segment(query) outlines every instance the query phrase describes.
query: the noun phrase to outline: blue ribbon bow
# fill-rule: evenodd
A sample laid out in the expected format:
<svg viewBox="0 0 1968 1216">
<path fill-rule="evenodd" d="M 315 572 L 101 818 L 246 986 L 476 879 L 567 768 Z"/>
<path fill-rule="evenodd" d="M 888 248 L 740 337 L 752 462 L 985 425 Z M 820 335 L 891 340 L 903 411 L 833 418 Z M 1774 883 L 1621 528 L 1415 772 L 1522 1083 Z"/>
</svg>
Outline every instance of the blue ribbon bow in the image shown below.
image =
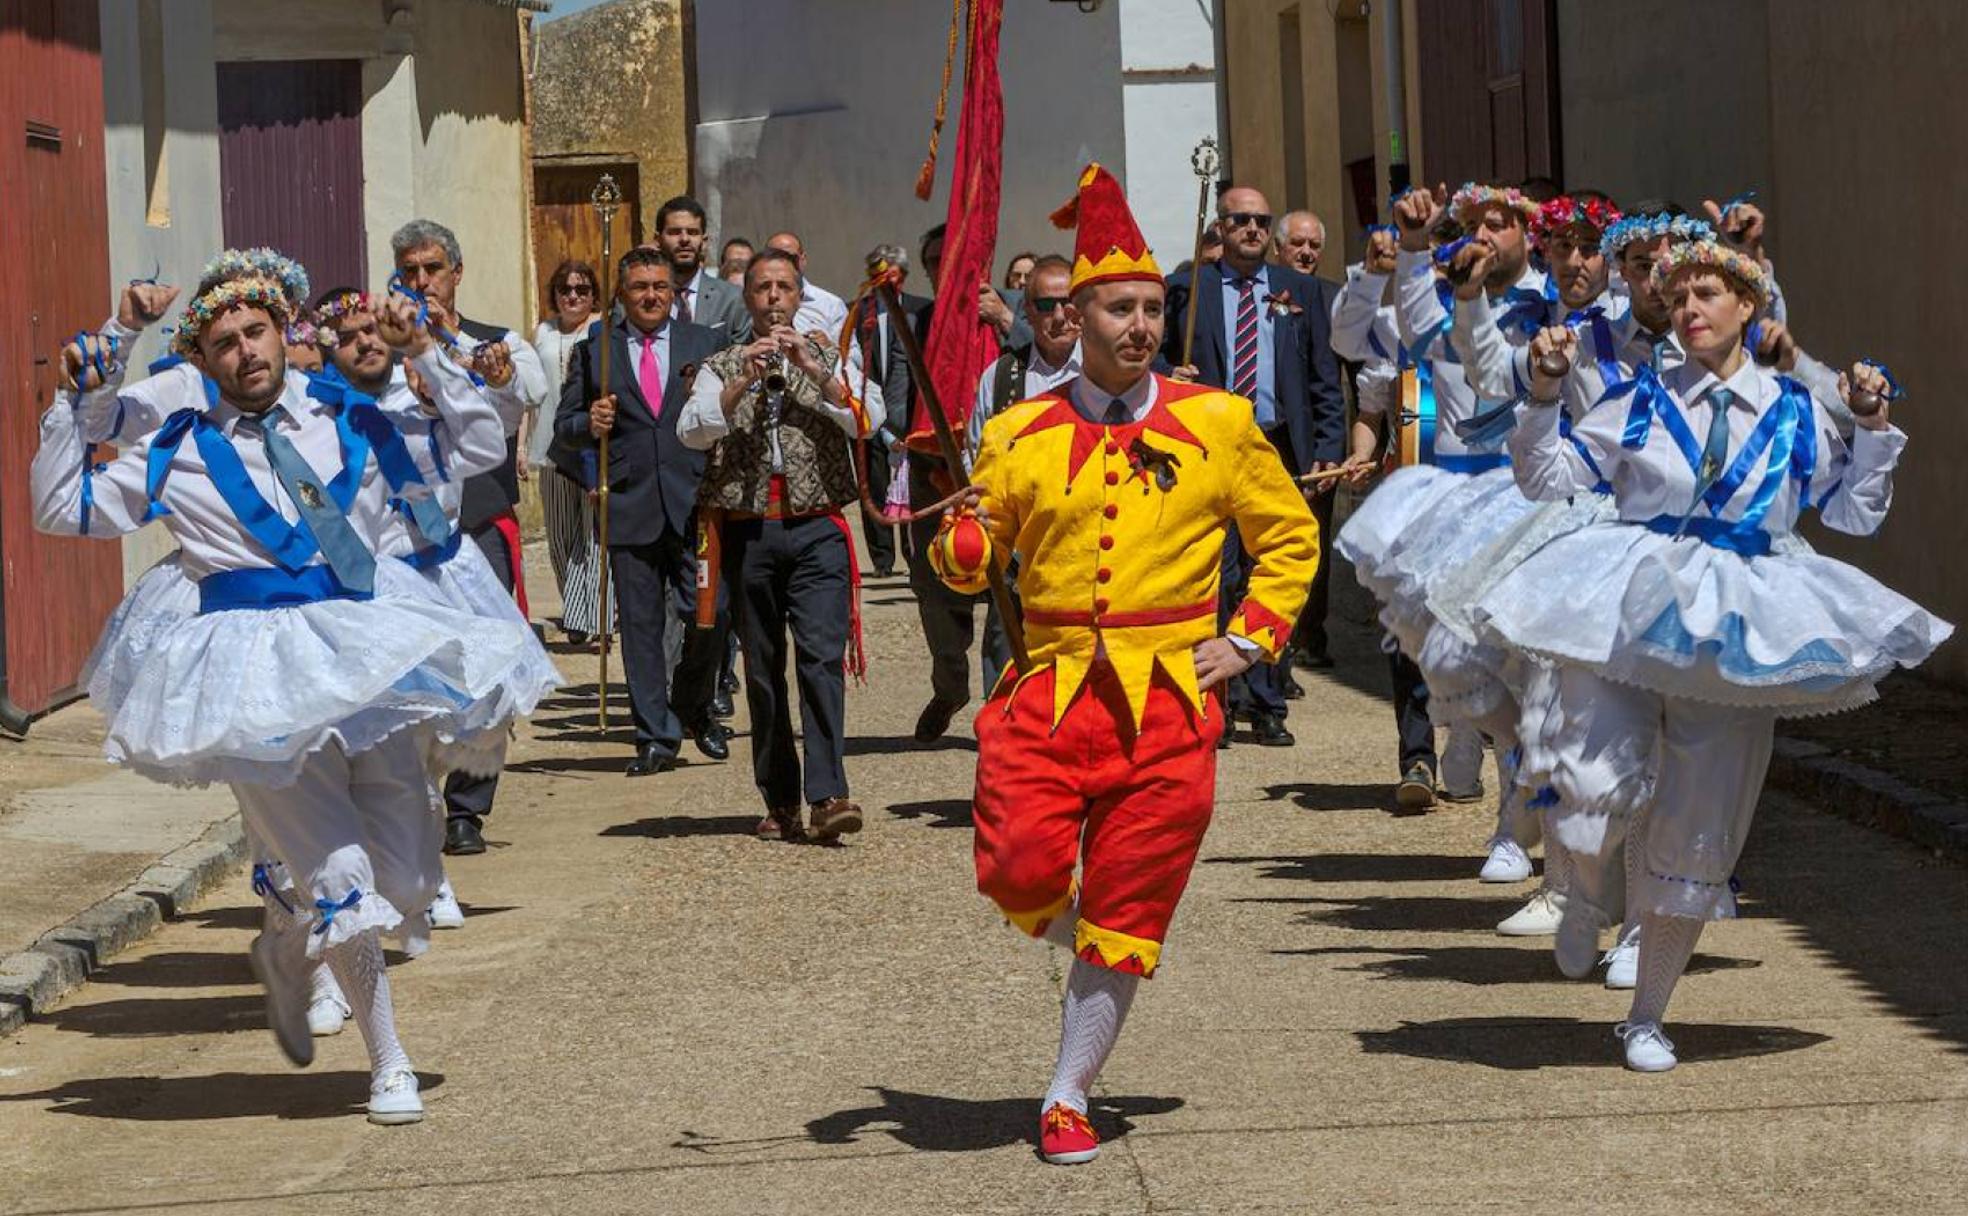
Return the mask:
<svg viewBox="0 0 1968 1216">
<path fill-rule="evenodd" d="M 253 893 L 264 898 L 271 898 L 290 914 L 295 910 L 272 883 L 268 867 L 262 863 L 256 863 L 252 871 L 251 888 Z"/>
<path fill-rule="evenodd" d="M 326 899 L 315 899 L 315 907 L 322 915 L 322 923 L 313 930 L 315 936 L 325 936 L 339 913 L 356 907 L 364 896 L 360 889 L 354 889 L 340 902 Z"/>
</svg>

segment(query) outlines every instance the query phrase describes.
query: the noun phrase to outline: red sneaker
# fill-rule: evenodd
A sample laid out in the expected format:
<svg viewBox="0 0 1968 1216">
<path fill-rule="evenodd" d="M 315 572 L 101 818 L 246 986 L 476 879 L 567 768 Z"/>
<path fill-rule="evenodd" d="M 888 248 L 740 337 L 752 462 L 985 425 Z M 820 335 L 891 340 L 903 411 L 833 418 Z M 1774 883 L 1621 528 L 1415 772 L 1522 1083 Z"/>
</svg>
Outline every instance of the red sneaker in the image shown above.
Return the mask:
<svg viewBox="0 0 1968 1216">
<path fill-rule="evenodd" d="M 1041 1154 L 1048 1163 L 1063 1165 L 1079 1164 L 1091 1161 L 1099 1155 L 1099 1139 L 1084 1114 L 1062 1102 L 1053 1104 L 1042 1115 L 1040 1133 Z"/>
</svg>

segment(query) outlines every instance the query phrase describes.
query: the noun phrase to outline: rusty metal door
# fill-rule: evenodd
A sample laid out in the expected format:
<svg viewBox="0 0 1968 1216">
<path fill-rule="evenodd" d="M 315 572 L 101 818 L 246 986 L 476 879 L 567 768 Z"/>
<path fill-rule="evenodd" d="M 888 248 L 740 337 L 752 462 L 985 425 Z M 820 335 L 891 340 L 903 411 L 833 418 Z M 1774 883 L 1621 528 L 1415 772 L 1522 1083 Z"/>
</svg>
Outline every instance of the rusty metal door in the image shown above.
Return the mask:
<svg viewBox="0 0 1968 1216">
<path fill-rule="evenodd" d="M 361 134 L 361 63 L 357 59 L 218 63 L 217 78 L 223 232 L 229 247 L 269 245 L 299 260 L 306 268 L 317 292 L 340 286 L 368 287 Z"/>
<path fill-rule="evenodd" d="M 110 307 L 99 15 L 97 5 L 45 0 L 0 0 L 0 133 L 0 295 L 0 459 L 0 725 L 18 731 L 30 716 L 59 703 L 72 690 L 81 664 L 123 588 L 119 544 L 45 536 L 33 530 L 29 468 L 38 443 L 38 422 L 56 392 L 53 360 L 62 341 L 81 328 L 98 326 Z"/>
<path fill-rule="evenodd" d="M 535 264 L 541 277 L 541 309 L 552 307 L 544 291 L 546 279 L 562 261 L 574 257 L 600 268 L 601 223 L 588 199 L 602 173 L 612 173 L 626 203 L 615 214 L 611 225 L 613 248 L 617 258 L 637 243 L 640 230 L 638 167 L 633 162 L 573 166 L 559 165 L 536 165 L 534 171 L 534 201 L 532 225 Z"/>
</svg>

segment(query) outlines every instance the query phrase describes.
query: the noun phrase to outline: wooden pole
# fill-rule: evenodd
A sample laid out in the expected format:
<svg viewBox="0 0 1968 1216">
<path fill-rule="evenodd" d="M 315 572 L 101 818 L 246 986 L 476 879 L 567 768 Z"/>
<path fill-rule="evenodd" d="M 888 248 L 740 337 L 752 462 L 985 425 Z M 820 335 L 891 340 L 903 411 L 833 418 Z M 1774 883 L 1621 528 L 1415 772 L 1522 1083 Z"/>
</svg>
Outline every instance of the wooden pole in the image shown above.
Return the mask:
<svg viewBox="0 0 1968 1216">
<path fill-rule="evenodd" d="M 880 302 L 888 311 L 893 329 L 900 338 L 913 382 L 922 394 L 941 455 L 955 481 L 966 477 L 963 455 L 926 367 L 921 348 L 906 313 L 902 310 L 893 284 L 885 280 L 875 286 Z M 991 596 L 1007 636 L 1015 669 L 1022 675 L 1032 669 L 1020 619 L 1000 567 L 994 560 L 987 571 Z"/>
<path fill-rule="evenodd" d="M 1203 244 L 1209 215 L 1210 192 L 1218 169 L 1218 155 L 1214 137 L 1204 137 L 1192 152 L 1192 168 L 1199 180 L 1199 200 L 1190 273 L 1190 297 L 1185 307 L 1181 362 L 1184 367 L 1191 364 L 1197 310 L 1196 301 L 1200 285 Z"/>
<path fill-rule="evenodd" d="M 605 431 L 599 438 L 597 486 L 597 535 L 599 566 L 599 618 L 600 652 L 598 682 L 598 727 L 605 732 L 608 728 L 609 666 L 613 620 L 612 582 L 609 551 L 610 461 L 610 434 Z M 621 193 L 611 174 L 603 174 L 590 197 L 601 222 L 601 259 L 597 305 L 600 312 L 601 329 L 598 356 L 599 387 L 602 397 L 610 394 L 613 291 L 612 218 L 621 203 Z"/>
</svg>

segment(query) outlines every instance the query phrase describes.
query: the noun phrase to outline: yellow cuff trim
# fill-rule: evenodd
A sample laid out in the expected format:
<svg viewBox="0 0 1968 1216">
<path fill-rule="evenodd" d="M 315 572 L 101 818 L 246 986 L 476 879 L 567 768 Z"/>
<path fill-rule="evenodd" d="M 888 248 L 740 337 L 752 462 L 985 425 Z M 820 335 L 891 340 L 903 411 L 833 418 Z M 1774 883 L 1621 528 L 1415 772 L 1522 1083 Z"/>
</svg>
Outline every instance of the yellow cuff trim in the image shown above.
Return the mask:
<svg viewBox="0 0 1968 1216">
<path fill-rule="evenodd" d="M 1051 923 L 1070 906 L 1074 895 L 1070 892 L 1041 908 L 1027 911 L 1014 911 L 1000 906 L 1001 911 L 1008 923 L 1032 937 L 1042 936 Z"/>
<path fill-rule="evenodd" d="M 1081 919 L 1077 922 L 1075 936 L 1075 953 L 1079 958 L 1116 971 L 1148 977 L 1153 975 L 1158 965 L 1162 945 L 1158 942 L 1103 928 Z"/>
</svg>

